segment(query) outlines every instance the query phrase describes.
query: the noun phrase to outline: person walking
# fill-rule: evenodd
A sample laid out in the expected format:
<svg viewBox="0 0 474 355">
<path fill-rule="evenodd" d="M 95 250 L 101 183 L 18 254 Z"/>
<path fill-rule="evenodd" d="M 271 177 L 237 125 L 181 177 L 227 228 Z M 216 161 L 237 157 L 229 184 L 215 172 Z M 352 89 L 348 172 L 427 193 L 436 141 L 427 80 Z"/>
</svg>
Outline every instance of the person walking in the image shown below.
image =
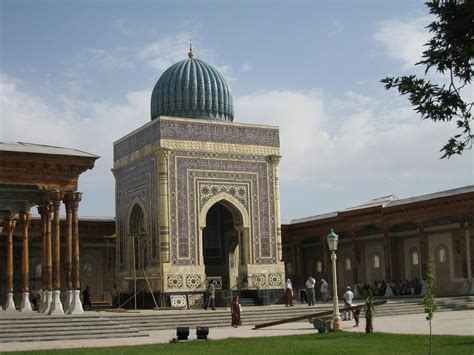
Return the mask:
<svg viewBox="0 0 474 355">
<path fill-rule="evenodd" d="M 353 294 L 353 293 L 351 290 L 350 286 L 347 286 L 346 291 L 343 296 L 344 302 L 345 307 L 349 307 L 352 306 Z M 351 312 L 349 311 L 344 311 L 343 314 L 343 321 L 350 320 L 351 320 Z"/>
<path fill-rule="evenodd" d="M 240 324 L 241 326 L 241 308 L 239 296 L 235 296 L 233 299 L 231 306 L 231 316 L 232 320 L 231 321 L 231 325 L 235 328 L 237 328 Z"/>
<path fill-rule="evenodd" d="M 208 294 L 208 300 L 204 309 L 207 310 L 207 308 L 212 306 L 212 310 L 215 310 L 215 284 L 214 280 L 209 283 Z"/>
<path fill-rule="evenodd" d="M 86 287 L 83 291 L 82 293 L 83 297 L 83 308 L 85 308 L 86 304 L 89 308 L 89 310 L 92 309 L 91 297 L 91 293 L 90 290 L 89 285 L 86 285 Z"/>
<path fill-rule="evenodd" d="M 35 286 L 32 286 L 30 293 L 31 302 L 33 306 L 33 311 L 39 310 L 38 309 L 38 305 L 39 293 L 36 289 Z"/>
<path fill-rule="evenodd" d="M 293 306 L 293 289 L 291 279 L 287 279 L 286 283 L 285 284 L 285 291 L 284 293 L 285 297 L 285 301 L 286 307 L 287 307 Z"/>
<path fill-rule="evenodd" d="M 115 283 L 111 292 L 112 300 L 112 308 L 119 308 L 119 291 L 116 284 Z"/>
<path fill-rule="evenodd" d="M 314 306 L 315 304 L 315 291 L 314 291 L 316 280 L 310 275 L 309 274 L 307 280 L 305 284 L 307 291 L 308 302 L 308 306 Z"/>
<path fill-rule="evenodd" d="M 327 302 L 328 297 L 329 293 L 329 288 L 328 283 L 325 279 L 321 279 L 321 286 L 320 291 L 322 296 L 322 300 L 323 302 Z"/>
</svg>

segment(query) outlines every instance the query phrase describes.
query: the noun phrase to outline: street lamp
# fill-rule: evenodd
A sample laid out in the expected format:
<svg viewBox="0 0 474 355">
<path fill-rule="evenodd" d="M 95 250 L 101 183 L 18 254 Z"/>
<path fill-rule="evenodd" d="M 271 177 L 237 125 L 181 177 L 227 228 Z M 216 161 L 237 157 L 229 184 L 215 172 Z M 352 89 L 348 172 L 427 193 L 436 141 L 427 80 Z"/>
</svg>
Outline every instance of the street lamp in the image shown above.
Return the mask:
<svg viewBox="0 0 474 355">
<path fill-rule="evenodd" d="M 341 320 L 339 312 L 338 298 L 337 293 L 337 286 L 336 263 L 336 252 L 338 244 L 338 240 L 339 236 L 331 229 L 331 232 L 327 236 L 327 240 L 329 249 L 332 253 L 331 254 L 332 265 L 333 281 L 333 331 L 341 331 Z"/>
</svg>

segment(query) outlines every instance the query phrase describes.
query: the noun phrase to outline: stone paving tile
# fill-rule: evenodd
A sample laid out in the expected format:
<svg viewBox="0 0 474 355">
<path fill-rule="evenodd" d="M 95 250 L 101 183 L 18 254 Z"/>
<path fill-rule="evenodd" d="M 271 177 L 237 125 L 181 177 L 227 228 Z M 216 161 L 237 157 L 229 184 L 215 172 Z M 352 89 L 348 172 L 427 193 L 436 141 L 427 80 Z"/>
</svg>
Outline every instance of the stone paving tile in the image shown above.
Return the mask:
<svg viewBox="0 0 474 355">
<path fill-rule="evenodd" d="M 149 337 L 143 337 L 112 339 L 100 339 L 57 341 L 0 343 L 0 353 L 13 351 L 28 350 L 54 349 L 96 347 L 127 346 L 162 343 L 167 343 L 176 336 L 176 329 L 153 331 L 149 332 Z M 242 326 L 237 329 L 231 327 L 217 328 L 210 328 L 209 339 L 242 338 L 305 334 L 316 334 L 316 329 L 308 322 L 294 322 L 261 329 L 253 330 L 251 326 Z M 468 311 L 436 312 L 433 322 L 433 334 L 446 335 L 465 335 L 474 336 L 474 310 Z M 412 314 L 408 315 L 374 318 L 374 332 L 381 332 L 407 334 L 428 334 L 429 328 L 424 314 Z M 353 328 L 354 321 L 342 321 L 343 331 L 364 332 L 365 319 L 361 318 L 359 328 Z M 195 329 L 191 327 L 189 340 L 196 339 Z M 245 323 L 245 317 L 241 320 Z"/>
</svg>

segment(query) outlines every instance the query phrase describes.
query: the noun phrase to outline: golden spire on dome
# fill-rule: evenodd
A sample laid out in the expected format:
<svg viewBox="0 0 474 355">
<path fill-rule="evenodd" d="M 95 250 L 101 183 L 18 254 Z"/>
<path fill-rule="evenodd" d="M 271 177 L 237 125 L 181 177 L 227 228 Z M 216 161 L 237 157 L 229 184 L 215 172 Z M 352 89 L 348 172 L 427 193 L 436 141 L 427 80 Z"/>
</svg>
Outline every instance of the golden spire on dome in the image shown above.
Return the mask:
<svg viewBox="0 0 474 355">
<path fill-rule="evenodd" d="M 190 59 L 194 58 L 194 54 L 192 48 L 192 43 L 190 43 L 190 46 L 188 56 Z"/>
</svg>

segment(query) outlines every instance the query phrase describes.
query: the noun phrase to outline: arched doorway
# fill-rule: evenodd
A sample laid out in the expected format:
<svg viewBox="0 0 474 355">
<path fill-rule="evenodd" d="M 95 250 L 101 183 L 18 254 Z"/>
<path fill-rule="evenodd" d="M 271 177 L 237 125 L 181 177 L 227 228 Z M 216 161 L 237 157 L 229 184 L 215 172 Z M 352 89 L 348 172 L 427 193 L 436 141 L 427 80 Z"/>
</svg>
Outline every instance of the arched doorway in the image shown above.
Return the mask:
<svg viewBox="0 0 474 355">
<path fill-rule="evenodd" d="M 241 256 L 238 230 L 242 223 L 242 218 L 238 209 L 226 201 L 219 201 L 210 207 L 206 215 L 206 226 L 202 232 L 202 251 L 206 277 L 218 277 L 222 279 L 222 289 L 234 289 L 239 287 L 239 267 Z"/>
</svg>

